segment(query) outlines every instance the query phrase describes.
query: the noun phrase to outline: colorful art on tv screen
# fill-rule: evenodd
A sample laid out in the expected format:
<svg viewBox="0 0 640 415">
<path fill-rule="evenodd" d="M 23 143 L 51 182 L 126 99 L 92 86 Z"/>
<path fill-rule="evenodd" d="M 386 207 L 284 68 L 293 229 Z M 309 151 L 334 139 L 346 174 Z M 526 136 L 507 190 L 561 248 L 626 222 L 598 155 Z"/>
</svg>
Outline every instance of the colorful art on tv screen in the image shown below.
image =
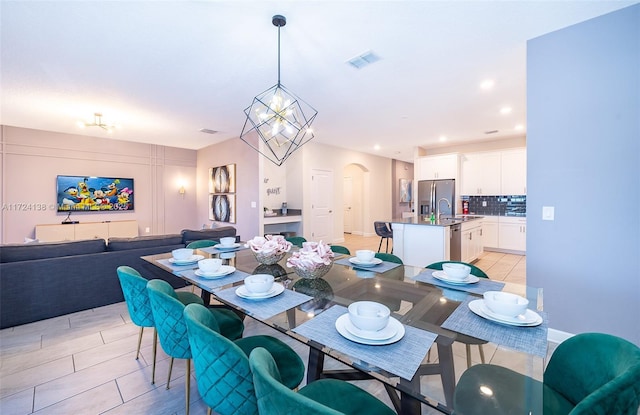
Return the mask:
<svg viewBox="0 0 640 415">
<path fill-rule="evenodd" d="M 134 209 L 134 180 L 130 178 L 116 178 L 81 176 L 63 176 L 61 175 L 57 177 L 57 211 L 62 212 L 93 211 L 130 211 Z"/>
</svg>

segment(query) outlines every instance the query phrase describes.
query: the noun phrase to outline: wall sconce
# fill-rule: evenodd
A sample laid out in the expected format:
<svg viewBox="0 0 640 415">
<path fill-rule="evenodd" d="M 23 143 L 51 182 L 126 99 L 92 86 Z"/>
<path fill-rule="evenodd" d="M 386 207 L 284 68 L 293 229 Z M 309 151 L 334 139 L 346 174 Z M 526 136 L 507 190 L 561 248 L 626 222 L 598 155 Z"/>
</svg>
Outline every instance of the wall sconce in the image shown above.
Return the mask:
<svg viewBox="0 0 640 415">
<path fill-rule="evenodd" d="M 179 189 L 178 188 L 178 192 L 184 199 L 186 191 L 186 190 L 184 186 L 185 185 L 181 185 Z"/>
</svg>

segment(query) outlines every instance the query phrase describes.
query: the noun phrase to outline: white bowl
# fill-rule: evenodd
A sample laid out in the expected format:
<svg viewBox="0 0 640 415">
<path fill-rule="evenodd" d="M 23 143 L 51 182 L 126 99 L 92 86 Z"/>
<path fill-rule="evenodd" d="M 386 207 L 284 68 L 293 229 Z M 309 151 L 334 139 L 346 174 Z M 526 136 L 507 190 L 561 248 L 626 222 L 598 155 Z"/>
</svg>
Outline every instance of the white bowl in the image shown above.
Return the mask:
<svg viewBox="0 0 640 415">
<path fill-rule="evenodd" d="M 443 263 L 442 266 L 443 270 L 446 274 L 448 278 L 455 280 L 464 280 L 469 276 L 471 269 L 469 266 L 463 264 L 453 263 Z"/>
<path fill-rule="evenodd" d="M 250 293 L 257 294 L 267 293 L 272 288 L 274 281 L 274 276 L 267 274 L 256 274 L 248 276 L 244 279 L 245 287 Z"/>
<path fill-rule="evenodd" d="M 219 270 L 222 264 L 222 260 L 217 258 L 209 258 L 198 261 L 198 266 L 201 271 L 206 274 L 210 274 L 214 273 Z"/>
<path fill-rule="evenodd" d="M 388 307 L 382 304 L 370 301 L 360 301 L 350 304 L 348 308 L 349 314 L 349 318 L 352 324 L 359 329 L 367 331 L 377 331 L 382 329 L 387 326 L 390 315 L 390 311 Z"/>
<path fill-rule="evenodd" d="M 361 262 L 370 262 L 374 259 L 375 255 L 375 252 L 371 250 L 357 250 L 356 253 L 356 258 Z"/>
<path fill-rule="evenodd" d="M 496 314 L 509 317 L 515 317 L 525 312 L 528 306 L 529 302 L 527 299 L 518 295 L 499 291 L 488 291 L 483 294 L 484 299 L 484 303 L 489 310 Z"/>
<path fill-rule="evenodd" d="M 193 255 L 194 250 L 189 248 L 179 248 L 181 249 L 176 249 L 172 250 L 172 255 L 174 259 L 179 260 L 185 260 L 190 259 Z"/>
<path fill-rule="evenodd" d="M 220 244 L 223 246 L 230 246 L 234 244 L 236 240 L 236 238 L 234 237 L 223 237 L 221 238 L 220 239 Z"/>
</svg>

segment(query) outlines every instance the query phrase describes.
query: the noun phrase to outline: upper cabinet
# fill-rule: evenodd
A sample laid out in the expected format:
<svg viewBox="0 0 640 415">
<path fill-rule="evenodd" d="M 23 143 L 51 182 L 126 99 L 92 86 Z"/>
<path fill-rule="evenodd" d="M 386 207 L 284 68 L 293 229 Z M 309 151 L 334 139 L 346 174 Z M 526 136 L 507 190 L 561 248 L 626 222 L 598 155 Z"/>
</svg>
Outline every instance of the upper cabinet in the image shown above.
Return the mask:
<svg viewBox="0 0 640 415">
<path fill-rule="evenodd" d="M 488 152 L 486 153 L 476 153 L 466 154 L 461 157 L 461 195 L 501 195 L 501 153 L 497 152 Z"/>
<path fill-rule="evenodd" d="M 517 150 L 506 151 L 502 152 L 501 166 L 502 166 L 501 182 L 502 194 L 505 195 L 526 195 L 526 149 L 519 149 Z"/>
<path fill-rule="evenodd" d="M 416 171 L 416 180 L 422 180 L 449 179 L 456 179 L 458 175 L 458 154 L 447 154 L 449 155 L 428 156 L 417 159 L 418 163 Z"/>
<path fill-rule="evenodd" d="M 526 195 L 526 148 L 493 152 L 469 153 L 461 156 L 461 189 L 460 194 L 466 196 L 489 195 Z"/>
</svg>

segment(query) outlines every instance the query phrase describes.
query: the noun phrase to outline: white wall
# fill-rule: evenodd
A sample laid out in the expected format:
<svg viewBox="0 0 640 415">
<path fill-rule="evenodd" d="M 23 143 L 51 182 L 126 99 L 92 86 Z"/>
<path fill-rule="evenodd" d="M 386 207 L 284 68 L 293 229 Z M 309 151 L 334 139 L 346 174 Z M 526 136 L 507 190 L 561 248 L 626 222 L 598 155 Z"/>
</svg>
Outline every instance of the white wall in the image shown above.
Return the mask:
<svg viewBox="0 0 640 415">
<path fill-rule="evenodd" d="M 618 335 L 640 345 L 640 190 L 640 33 L 640 5 L 636 5 L 552 33 L 529 41 L 527 70 L 528 110 L 527 279 L 529 285 L 544 288 L 544 309 L 550 314 L 550 327 L 571 333 L 595 331 Z M 555 206 L 555 221 L 542 221 L 542 206 Z"/>
</svg>

